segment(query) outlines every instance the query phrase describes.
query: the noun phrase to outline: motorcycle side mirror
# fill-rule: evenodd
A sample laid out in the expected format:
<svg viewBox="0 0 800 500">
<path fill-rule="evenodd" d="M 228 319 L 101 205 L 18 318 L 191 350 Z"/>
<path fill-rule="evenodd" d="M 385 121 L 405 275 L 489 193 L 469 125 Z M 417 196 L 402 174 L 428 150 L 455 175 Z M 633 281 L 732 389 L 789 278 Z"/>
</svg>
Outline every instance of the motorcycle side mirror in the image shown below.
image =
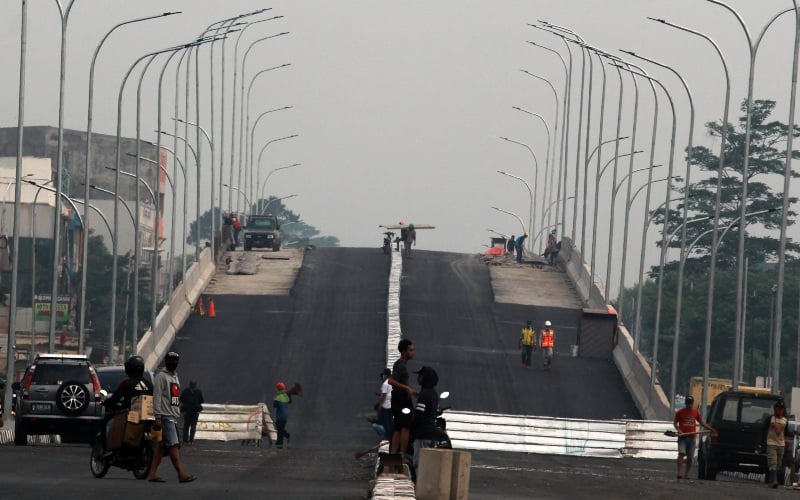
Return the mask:
<svg viewBox="0 0 800 500">
<path fill-rule="evenodd" d="M 449 391 L 445 391 L 441 393 L 439 397 L 441 399 L 447 399 L 450 395 Z"/>
<path fill-rule="evenodd" d="M 21 382 L 13 382 L 12 385 L 12 389 L 15 391 L 19 391 L 21 386 L 20 383 Z"/>
</svg>

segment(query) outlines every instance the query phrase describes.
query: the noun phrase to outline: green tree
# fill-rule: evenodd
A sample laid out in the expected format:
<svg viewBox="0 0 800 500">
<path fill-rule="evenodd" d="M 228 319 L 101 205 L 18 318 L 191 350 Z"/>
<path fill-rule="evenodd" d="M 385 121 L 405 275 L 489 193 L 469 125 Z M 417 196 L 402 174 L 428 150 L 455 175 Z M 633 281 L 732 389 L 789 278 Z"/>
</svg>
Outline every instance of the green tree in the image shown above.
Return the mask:
<svg viewBox="0 0 800 500">
<path fill-rule="evenodd" d="M 258 199 L 250 208 L 250 213 L 256 213 L 259 206 L 264 213 L 264 208 L 269 213 L 277 216 L 282 225 L 282 236 L 283 244 L 296 243 L 300 245 L 308 244 L 323 247 L 339 246 L 339 239 L 334 236 L 320 236 L 320 231 L 313 226 L 307 224 L 301 220 L 301 216 L 286 208 L 281 199 L 273 196 L 266 199 Z M 200 215 L 200 241 L 211 241 L 210 225 L 211 221 L 211 209 Z M 189 233 L 186 240 L 188 244 L 195 245 L 195 232 L 197 221 L 190 223 Z M 221 223 L 222 217 L 217 207 L 213 209 L 217 217 L 217 230 Z M 246 215 L 241 223 L 246 223 Z"/>
<path fill-rule="evenodd" d="M 748 182 L 747 213 L 781 208 L 784 193 L 775 192 L 768 183 L 771 179 L 774 183 L 783 177 L 785 162 L 785 143 L 787 136 L 787 126 L 779 121 L 768 121 L 776 102 L 769 100 L 755 100 L 753 107 L 751 125 L 750 158 L 746 182 Z M 717 264 L 721 269 L 735 267 L 738 250 L 738 219 L 741 209 L 742 176 L 745 145 L 746 101 L 741 106 L 742 115 L 739 119 L 739 129 L 728 123 L 724 166 L 722 174 L 720 216 L 720 227 L 725 229 L 731 222 L 735 224 L 720 243 Z M 688 203 L 690 217 L 713 216 L 715 207 L 719 156 L 704 146 L 694 146 L 691 151 L 691 165 L 701 172 L 695 172 L 694 179 L 699 173 L 703 177 L 690 186 L 688 199 L 670 211 L 669 232 L 674 232 L 681 223 L 684 203 Z M 778 243 L 777 238 L 767 235 L 748 235 L 745 255 L 752 265 L 777 259 Z M 708 267 L 712 238 L 709 233 L 698 241 L 692 254 L 701 257 L 689 265 L 697 268 Z M 781 215 L 780 210 L 746 218 L 747 225 L 759 223 L 767 230 L 780 228 Z M 712 227 L 713 221 L 702 222 L 687 226 L 687 242 L 693 241 Z M 723 131 L 723 123 L 710 121 L 706 126 L 709 136 L 719 139 Z M 664 208 L 654 218 L 654 223 L 664 225 Z M 800 245 L 790 242 L 786 246 L 792 252 L 800 252 Z M 680 238 L 675 237 L 669 246 L 680 247 Z M 789 225 L 797 214 L 792 210 L 789 214 Z M 792 158 L 800 158 L 800 152 L 795 151 Z M 797 197 L 790 197 L 790 203 L 797 203 Z M 800 135 L 800 128 L 795 127 L 795 136 Z M 687 190 L 682 187 L 681 192 L 686 196 Z M 800 177 L 796 172 L 791 176 Z"/>
<path fill-rule="evenodd" d="M 742 381 L 753 384 L 757 375 L 767 375 L 773 302 L 772 288 L 777 279 L 774 262 L 777 258 L 778 241 L 774 234 L 780 223 L 781 213 L 777 211 L 746 219 L 748 224 L 758 223 L 773 234 L 747 235 L 745 256 L 748 260 L 744 353 Z M 703 375 L 709 267 L 712 240 L 710 233 L 698 241 L 685 269 L 679 352 L 675 392 L 686 394 L 690 377 Z M 781 207 L 784 194 L 773 191 L 770 185 L 782 180 L 785 164 L 786 124 L 768 120 L 775 107 L 774 101 L 758 100 L 753 105 L 750 157 L 747 179 L 748 184 L 747 213 Z M 710 356 L 710 377 L 731 378 L 735 327 L 738 227 L 736 222 L 719 245 L 715 287 Z M 740 216 L 746 115 L 739 118 L 739 128 L 728 125 L 721 195 L 720 228 L 726 228 Z M 659 336 L 659 355 L 657 376 L 668 393 L 671 375 L 678 262 L 673 260 L 665 265 Z M 705 146 L 692 147 L 691 164 L 701 179 L 692 185 L 687 202 L 691 218 L 714 213 L 719 157 Z M 784 389 L 795 381 L 795 361 L 797 354 L 798 282 L 788 279 L 786 283 L 782 335 L 781 378 Z M 654 266 L 643 286 L 640 348 L 645 357 L 652 358 L 656 308 L 657 270 Z M 618 300 L 625 303 L 623 322 L 634 329 L 635 300 L 637 288 L 623 290 Z M 800 251 L 800 246 L 790 242 L 786 245 L 790 253 L 785 276 L 796 276 L 800 268 L 793 254 Z M 712 221 L 687 226 L 687 242 L 691 242 L 712 228 Z M 682 222 L 682 204 L 670 212 L 669 233 L 676 231 Z M 720 121 L 706 124 L 708 135 L 719 138 L 723 130 Z M 664 210 L 653 219 L 663 226 Z M 679 237 L 670 242 L 672 247 L 680 247 Z M 792 223 L 797 213 L 790 211 L 788 223 Z M 800 128 L 794 127 L 795 136 L 800 135 Z M 792 158 L 800 158 L 796 150 Z M 740 110 L 746 112 L 746 102 Z M 795 204 L 798 198 L 788 200 Z"/>
<path fill-rule="evenodd" d="M 111 281 L 113 258 L 102 237 L 90 233 L 88 244 L 87 286 L 86 297 L 87 301 L 85 326 L 90 333 L 87 337 L 87 342 L 96 347 L 99 352 L 95 353 L 100 358 L 108 352 L 108 338 L 111 319 Z M 129 343 L 131 339 L 131 330 L 133 323 L 133 256 L 129 253 L 118 257 L 118 262 L 115 334 L 115 342 L 119 343 L 124 335 Z M 149 270 L 140 268 L 139 295 L 139 338 L 148 329 L 151 317 L 151 293 L 149 287 Z M 76 315 L 76 328 L 80 321 L 80 317 Z"/>
</svg>

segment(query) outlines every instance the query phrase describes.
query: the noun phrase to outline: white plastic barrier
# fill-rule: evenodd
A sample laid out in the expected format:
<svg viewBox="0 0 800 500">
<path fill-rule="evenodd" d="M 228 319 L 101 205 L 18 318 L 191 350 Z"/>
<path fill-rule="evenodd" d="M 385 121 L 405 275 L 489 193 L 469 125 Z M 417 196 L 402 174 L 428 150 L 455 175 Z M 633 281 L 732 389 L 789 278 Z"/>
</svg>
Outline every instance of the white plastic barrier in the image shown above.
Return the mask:
<svg viewBox="0 0 800 500">
<path fill-rule="evenodd" d="M 197 423 L 196 439 L 203 440 L 231 441 L 236 440 L 253 440 L 260 441 L 263 434 L 269 437 L 270 442 L 274 442 L 278 437 L 271 416 L 265 403 L 260 403 L 256 405 L 215 404 L 204 404 Z"/>
<path fill-rule="evenodd" d="M 447 422 L 447 430 L 455 448 L 462 449 L 504 451 L 590 457 L 612 458 L 631 457 L 661 459 L 675 458 L 677 450 L 676 439 L 664 435 L 664 431 L 673 429 L 672 422 L 662 421 L 586 420 L 507 415 L 486 413 L 448 411 L 445 415 Z"/>
</svg>

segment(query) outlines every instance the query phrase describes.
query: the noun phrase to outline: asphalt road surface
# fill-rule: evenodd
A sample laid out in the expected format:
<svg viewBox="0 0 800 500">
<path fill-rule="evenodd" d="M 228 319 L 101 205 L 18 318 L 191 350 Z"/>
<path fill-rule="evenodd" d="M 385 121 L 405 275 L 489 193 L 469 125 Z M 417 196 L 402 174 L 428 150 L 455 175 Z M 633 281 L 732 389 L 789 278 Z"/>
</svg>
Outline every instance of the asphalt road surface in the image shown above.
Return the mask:
<svg viewBox="0 0 800 500">
<path fill-rule="evenodd" d="M 182 450 L 185 468 L 200 478 L 195 482 L 179 485 L 168 461 L 158 471 L 169 483 L 153 484 L 134 480 L 132 474 L 113 468 L 105 479 L 94 479 L 89 472 L 89 447 L 76 445 L 0 446 L 0 498 L 108 498 L 121 495 L 136 498 L 147 495 L 176 499 L 203 498 L 364 498 L 373 475 L 374 455 L 354 461 L 353 454 L 378 442 L 366 420 L 376 400 L 380 372 L 385 363 L 388 260 L 379 249 L 328 249 L 309 251 L 290 296 L 215 296 L 217 318 L 193 316 L 181 331 L 173 348 L 181 353 L 180 376 L 184 385 L 196 377 L 208 403 L 253 403 L 272 400 L 276 381 L 303 384 L 305 394 L 293 402 L 288 428 L 292 436 L 288 450 L 203 441 Z M 404 334 L 418 345 L 412 369 L 428 363 L 440 371 L 440 390 L 452 391 L 448 403 L 458 410 L 585 418 L 628 418 L 638 415 L 611 361 L 568 357 L 577 322 L 577 311 L 493 303 L 487 268 L 470 255 L 417 251 L 404 265 L 400 313 Z M 788 498 L 797 492 L 768 489 L 758 482 L 722 478 L 719 482 L 675 480 L 674 462 L 638 459 L 601 459 L 494 452 L 472 452 L 470 497 L 479 499 L 568 498 L 671 498 L 689 496 L 700 498 Z M 516 347 L 520 328 L 528 317 L 538 323 L 550 319 L 557 330 L 557 354 L 552 370 L 522 369 Z"/>
</svg>

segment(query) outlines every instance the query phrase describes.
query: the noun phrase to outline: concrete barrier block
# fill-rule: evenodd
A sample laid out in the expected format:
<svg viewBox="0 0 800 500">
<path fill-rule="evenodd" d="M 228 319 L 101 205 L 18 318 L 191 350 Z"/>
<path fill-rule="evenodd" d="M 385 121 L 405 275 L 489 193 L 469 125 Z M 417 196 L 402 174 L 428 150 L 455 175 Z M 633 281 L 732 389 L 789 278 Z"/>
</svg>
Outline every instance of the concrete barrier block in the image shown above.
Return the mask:
<svg viewBox="0 0 800 500">
<path fill-rule="evenodd" d="M 421 450 L 417 472 L 417 499 L 424 500 L 468 499 L 469 494 L 469 487 L 471 460 L 471 453 L 464 451 L 448 449 L 426 448 Z"/>
</svg>

